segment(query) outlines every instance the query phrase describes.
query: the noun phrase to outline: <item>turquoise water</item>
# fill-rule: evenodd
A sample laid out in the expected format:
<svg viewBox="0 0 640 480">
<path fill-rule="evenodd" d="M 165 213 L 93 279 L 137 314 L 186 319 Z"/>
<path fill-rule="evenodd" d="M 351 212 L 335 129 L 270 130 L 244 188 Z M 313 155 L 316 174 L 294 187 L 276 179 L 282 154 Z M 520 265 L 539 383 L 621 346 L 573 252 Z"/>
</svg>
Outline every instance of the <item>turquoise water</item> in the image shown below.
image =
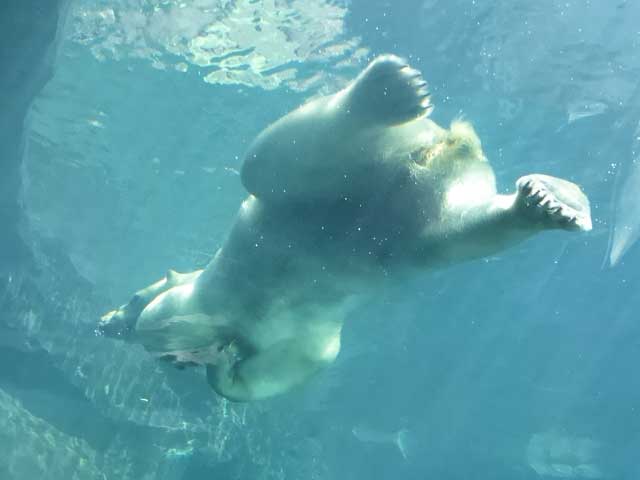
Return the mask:
<svg viewBox="0 0 640 480">
<path fill-rule="evenodd" d="M 1 479 L 55 478 L 162 479 L 439 479 L 638 478 L 640 323 L 640 249 L 632 244 L 638 232 L 638 156 L 640 7 L 634 2 L 577 1 L 557 2 L 442 0 L 303 0 L 273 1 L 229 0 L 153 1 L 131 0 L 77 0 L 71 3 L 60 28 L 54 74 L 32 105 L 21 172 L 25 235 L 38 267 L 24 274 L 3 272 L 0 299 L 5 307 L 0 320 L 0 438 L 9 446 L 0 457 Z M 215 396 L 197 368 L 180 371 L 157 362 L 139 347 L 94 335 L 99 316 L 172 268 L 182 272 L 206 265 L 223 240 L 245 195 L 238 174 L 245 149 L 259 131 L 308 98 L 339 89 L 376 55 L 389 52 L 405 57 L 430 82 L 435 121 L 445 126 L 460 116 L 474 124 L 504 192 L 524 173 L 548 173 L 579 183 L 591 200 L 594 230 L 581 236 L 552 231 L 496 256 L 424 275 L 362 307 L 346 325 L 339 360 L 309 384 L 281 397 L 253 404 L 234 404 Z"/>
</svg>

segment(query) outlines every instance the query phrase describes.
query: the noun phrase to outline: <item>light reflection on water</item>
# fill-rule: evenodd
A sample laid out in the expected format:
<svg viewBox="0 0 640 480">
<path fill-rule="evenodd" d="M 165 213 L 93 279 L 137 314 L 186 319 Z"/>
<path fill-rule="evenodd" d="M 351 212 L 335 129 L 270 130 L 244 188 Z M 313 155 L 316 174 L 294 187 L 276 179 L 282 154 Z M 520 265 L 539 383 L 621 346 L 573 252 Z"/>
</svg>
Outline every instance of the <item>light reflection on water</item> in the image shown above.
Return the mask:
<svg viewBox="0 0 640 480">
<path fill-rule="evenodd" d="M 640 84 L 628 103 L 630 111 L 626 114 L 626 120 L 622 125 L 623 130 L 622 135 L 630 135 L 630 149 L 620 161 L 621 167 L 618 171 L 616 181 L 616 188 L 614 192 L 614 220 L 611 227 L 608 255 L 608 260 L 611 267 L 616 266 L 637 240 L 640 235 L 640 104 Z"/>
</svg>

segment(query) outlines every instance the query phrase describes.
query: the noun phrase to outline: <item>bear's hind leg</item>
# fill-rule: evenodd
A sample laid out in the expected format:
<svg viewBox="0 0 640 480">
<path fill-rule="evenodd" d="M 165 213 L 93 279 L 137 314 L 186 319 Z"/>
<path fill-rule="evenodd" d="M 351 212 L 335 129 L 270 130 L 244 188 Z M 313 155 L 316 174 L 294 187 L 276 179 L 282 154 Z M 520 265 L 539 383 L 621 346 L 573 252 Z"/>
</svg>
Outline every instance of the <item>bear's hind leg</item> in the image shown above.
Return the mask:
<svg viewBox="0 0 640 480">
<path fill-rule="evenodd" d="M 292 388 L 301 384 L 333 361 L 338 354 L 340 341 L 338 336 L 326 342 L 315 339 L 294 338 L 283 340 L 262 351 L 255 351 L 245 355 L 233 342 L 222 352 L 223 354 L 215 364 L 207 365 L 207 379 L 210 386 L 220 395 L 230 400 L 242 402 L 264 399 L 287 392 Z"/>
</svg>

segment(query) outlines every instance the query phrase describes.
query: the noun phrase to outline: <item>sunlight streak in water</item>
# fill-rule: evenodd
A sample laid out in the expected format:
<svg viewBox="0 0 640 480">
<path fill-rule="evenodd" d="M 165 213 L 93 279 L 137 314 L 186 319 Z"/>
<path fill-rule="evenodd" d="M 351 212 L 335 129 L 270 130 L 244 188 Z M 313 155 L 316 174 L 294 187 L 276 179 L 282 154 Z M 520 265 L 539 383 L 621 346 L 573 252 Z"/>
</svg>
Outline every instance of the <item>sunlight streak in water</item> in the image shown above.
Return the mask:
<svg viewBox="0 0 640 480">
<path fill-rule="evenodd" d="M 637 240 L 640 235 L 640 123 L 637 124 L 632 145 L 632 152 L 631 165 L 626 169 L 629 173 L 623 184 L 615 192 L 615 210 L 614 214 L 615 220 L 611 232 L 608 259 L 610 267 L 617 265 L 623 256 Z M 621 169 L 617 176 L 623 175 Z M 620 177 L 617 182 L 620 183 Z"/>
</svg>

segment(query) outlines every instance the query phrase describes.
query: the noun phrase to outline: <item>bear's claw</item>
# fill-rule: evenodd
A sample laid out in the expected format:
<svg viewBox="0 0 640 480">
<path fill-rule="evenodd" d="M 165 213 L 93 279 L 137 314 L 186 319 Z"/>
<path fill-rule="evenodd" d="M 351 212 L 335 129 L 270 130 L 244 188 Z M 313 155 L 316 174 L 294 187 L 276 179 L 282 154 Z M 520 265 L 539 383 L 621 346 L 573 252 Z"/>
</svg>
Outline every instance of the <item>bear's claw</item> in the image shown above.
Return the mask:
<svg viewBox="0 0 640 480">
<path fill-rule="evenodd" d="M 353 84 L 349 96 L 348 109 L 362 118 L 375 124 L 392 125 L 403 123 L 424 115 L 429 114 L 433 107 L 430 101 L 430 93 L 420 71 L 409 66 L 402 58 L 392 55 L 384 55 L 375 59 L 362 73 Z"/>
<path fill-rule="evenodd" d="M 535 174 L 520 178 L 517 183 L 518 192 L 517 205 L 527 217 L 537 223 L 541 223 L 548 228 L 558 228 L 575 231 L 591 231 L 592 225 L 589 202 L 578 186 L 568 181 L 545 175 Z"/>
</svg>

